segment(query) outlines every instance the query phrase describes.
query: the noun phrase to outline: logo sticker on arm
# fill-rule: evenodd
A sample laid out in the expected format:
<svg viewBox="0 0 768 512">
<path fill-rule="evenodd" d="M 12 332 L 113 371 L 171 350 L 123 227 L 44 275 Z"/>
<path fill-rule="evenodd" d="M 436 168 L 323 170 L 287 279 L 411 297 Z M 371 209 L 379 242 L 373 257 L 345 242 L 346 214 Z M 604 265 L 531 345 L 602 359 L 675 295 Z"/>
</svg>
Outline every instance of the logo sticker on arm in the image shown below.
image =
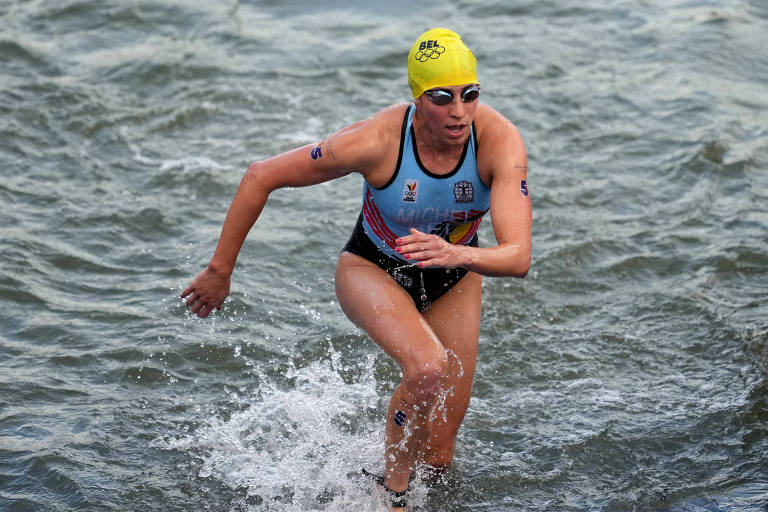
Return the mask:
<svg viewBox="0 0 768 512">
<path fill-rule="evenodd" d="M 311 157 L 313 160 L 317 160 L 318 158 L 322 158 L 322 150 L 320 146 L 316 146 L 318 147 L 314 147 L 311 151 Z"/>
<path fill-rule="evenodd" d="M 403 427 L 405 424 L 407 418 L 406 414 L 402 411 L 401 410 L 397 410 L 394 416 L 394 421 L 398 426 Z"/>
<path fill-rule="evenodd" d="M 520 186 L 521 194 L 524 196 L 528 197 L 529 193 L 526 180 L 521 180 Z"/>
</svg>

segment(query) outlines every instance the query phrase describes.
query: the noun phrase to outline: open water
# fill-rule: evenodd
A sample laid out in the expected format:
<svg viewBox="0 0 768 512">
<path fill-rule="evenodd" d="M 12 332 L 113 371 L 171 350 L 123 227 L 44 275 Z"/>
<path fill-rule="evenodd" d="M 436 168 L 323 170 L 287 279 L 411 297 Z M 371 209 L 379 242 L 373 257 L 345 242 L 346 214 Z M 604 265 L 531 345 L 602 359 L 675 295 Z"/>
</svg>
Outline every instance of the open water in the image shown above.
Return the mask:
<svg viewBox="0 0 768 512">
<path fill-rule="evenodd" d="M 0 509 L 10 511 L 378 511 L 382 506 L 371 485 L 357 476 L 360 467 L 381 468 L 384 408 L 399 371 L 341 312 L 332 290 L 335 259 L 353 226 L 360 206 L 361 178 L 353 176 L 311 188 L 275 192 L 240 255 L 231 297 L 221 312 L 204 321 L 190 316 L 178 298 L 181 288 L 208 262 L 233 193 L 248 163 L 315 140 L 408 96 L 404 58 L 413 39 L 430 26 L 446 26 L 460 32 L 479 58 L 483 100 L 517 123 L 528 146 L 534 212 L 532 273 L 525 279 L 486 279 L 478 372 L 472 401 L 448 481 L 431 488 L 417 483 L 411 500 L 418 511 L 767 511 L 768 502 L 768 52 L 768 4 L 763 0 L 555 0 L 411 2 L 125 0 L 0 0 Z M 493 242 L 489 223 L 480 231 L 483 246 Z"/>
</svg>

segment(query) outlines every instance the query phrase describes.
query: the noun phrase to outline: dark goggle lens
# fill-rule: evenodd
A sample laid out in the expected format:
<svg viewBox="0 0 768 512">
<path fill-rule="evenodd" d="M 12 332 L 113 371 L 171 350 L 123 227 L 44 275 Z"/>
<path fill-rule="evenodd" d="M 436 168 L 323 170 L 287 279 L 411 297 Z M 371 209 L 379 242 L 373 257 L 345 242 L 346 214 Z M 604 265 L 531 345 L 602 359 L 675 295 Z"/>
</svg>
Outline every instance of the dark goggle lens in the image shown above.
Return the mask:
<svg viewBox="0 0 768 512">
<path fill-rule="evenodd" d="M 439 89 L 434 90 L 429 90 L 425 92 L 428 98 L 435 104 L 441 106 L 447 105 L 453 102 L 453 96 L 452 92 Z M 478 85 L 472 85 L 465 89 L 461 94 L 462 101 L 467 103 L 475 101 L 479 96 L 480 89 Z"/>
<path fill-rule="evenodd" d="M 468 88 L 462 92 L 462 100 L 467 103 L 475 101 L 479 96 L 480 90 L 479 86 L 473 86 Z"/>
<path fill-rule="evenodd" d="M 426 96 L 431 100 L 431 102 L 437 105 L 442 106 L 450 104 L 453 100 L 453 96 L 451 92 L 442 90 L 431 90 L 425 92 Z"/>
</svg>

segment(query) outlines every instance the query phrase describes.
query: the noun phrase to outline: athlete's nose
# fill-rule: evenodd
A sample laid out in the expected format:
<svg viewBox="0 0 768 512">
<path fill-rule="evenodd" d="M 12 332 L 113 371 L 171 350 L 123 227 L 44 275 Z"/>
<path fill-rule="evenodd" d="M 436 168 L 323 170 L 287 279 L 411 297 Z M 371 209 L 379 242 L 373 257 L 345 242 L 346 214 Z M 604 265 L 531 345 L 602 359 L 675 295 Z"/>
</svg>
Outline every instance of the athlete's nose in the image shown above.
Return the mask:
<svg viewBox="0 0 768 512">
<path fill-rule="evenodd" d="M 460 118 L 464 116 L 465 112 L 465 107 L 463 99 L 460 97 L 454 97 L 454 98 L 450 105 L 450 113 L 453 117 Z"/>
</svg>

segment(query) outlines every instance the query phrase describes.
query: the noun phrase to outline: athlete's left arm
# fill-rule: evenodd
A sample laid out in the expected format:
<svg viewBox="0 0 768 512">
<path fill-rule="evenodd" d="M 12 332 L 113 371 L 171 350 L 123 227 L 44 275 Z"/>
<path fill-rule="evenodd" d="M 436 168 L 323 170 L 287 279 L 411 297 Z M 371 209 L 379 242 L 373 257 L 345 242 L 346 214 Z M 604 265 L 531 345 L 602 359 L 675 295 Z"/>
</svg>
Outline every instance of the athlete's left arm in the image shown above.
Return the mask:
<svg viewBox="0 0 768 512">
<path fill-rule="evenodd" d="M 530 267 L 532 210 L 527 183 L 527 156 L 520 133 L 514 125 L 494 110 L 486 107 L 482 113 L 478 110 L 477 125 L 482 127 L 478 143 L 479 148 L 478 165 L 482 175 L 491 180 L 490 210 L 494 233 L 498 244 L 494 247 L 480 248 L 450 244 L 441 238 L 412 230 L 411 235 L 399 239 L 400 252 L 424 267 L 437 266 L 448 268 L 462 267 L 486 276 L 504 276 L 525 277 Z"/>
<path fill-rule="evenodd" d="M 477 167 L 489 169 L 492 177 L 490 203 L 491 218 L 494 232 L 498 245 L 490 248 L 471 248 L 467 255 L 471 260 L 464 267 L 484 275 L 525 277 L 530 267 L 532 211 L 527 178 L 527 155 L 522 138 L 518 130 L 513 124 L 496 112 L 492 111 L 490 124 L 486 128 L 492 128 L 485 141 L 479 142 L 480 150 Z"/>
</svg>

